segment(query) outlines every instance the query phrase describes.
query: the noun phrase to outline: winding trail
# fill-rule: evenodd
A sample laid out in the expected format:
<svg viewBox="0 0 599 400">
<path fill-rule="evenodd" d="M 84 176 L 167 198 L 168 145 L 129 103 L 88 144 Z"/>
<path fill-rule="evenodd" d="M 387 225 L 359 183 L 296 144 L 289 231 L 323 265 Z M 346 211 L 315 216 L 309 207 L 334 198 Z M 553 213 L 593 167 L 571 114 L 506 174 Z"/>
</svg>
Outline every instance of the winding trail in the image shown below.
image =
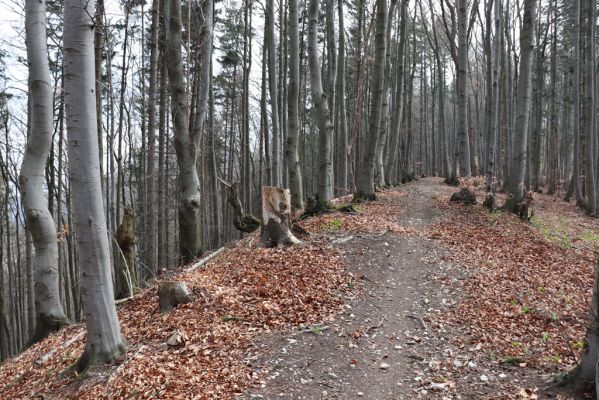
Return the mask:
<svg viewBox="0 0 599 400">
<path fill-rule="evenodd" d="M 259 361 L 266 362 L 269 374 L 262 388 L 245 394 L 247 399 L 410 399 L 426 393 L 418 388 L 419 374 L 429 362 L 431 353 L 442 352 L 443 337 L 432 337 L 425 315 L 455 303 L 447 299 L 452 295 L 449 289 L 439 287 L 434 277 L 442 269 L 447 268 L 441 260 L 444 251 L 438 243 L 420 235 L 402 236 L 390 233 L 379 235 L 357 235 L 351 240 L 339 246 L 339 251 L 347 266 L 349 272 L 359 278 L 360 295 L 348 305 L 319 333 L 297 331 L 287 335 L 273 335 L 256 344 L 262 356 Z M 394 189 L 407 193 L 393 198 L 403 206 L 401 215 L 388 215 L 404 226 L 423 232 L 435 217 L 433 202 L 440 179 L 426 179 Z"/>
</svg>

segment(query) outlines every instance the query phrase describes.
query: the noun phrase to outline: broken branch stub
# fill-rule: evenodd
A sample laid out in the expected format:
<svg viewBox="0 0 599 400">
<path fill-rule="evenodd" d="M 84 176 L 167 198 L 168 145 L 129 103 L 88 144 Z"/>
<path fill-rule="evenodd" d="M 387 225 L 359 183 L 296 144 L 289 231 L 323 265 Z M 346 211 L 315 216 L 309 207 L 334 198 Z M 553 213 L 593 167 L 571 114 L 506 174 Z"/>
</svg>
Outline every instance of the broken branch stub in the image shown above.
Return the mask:
<svg viewBox="0 0 599 400">
<path fill-rule="evenodd" d="M 191 293 L 185 282 L 177 281 L 163 281 L 159 283 L 158 293 L 159 299 L 160 312 L 168 312 L 178 305 L 187 303 L 192 300 Z"/>
<path fill-rule="evenodd" d="M 263 222 L 261 228 L 261 240 L 260 245 L 263 247 L 279 247 L 303 243 L 295 237 L 291 231 L 291 213 L 290 190 L 278 187 L 262 186 L 262 212 Z"/>
</svg>

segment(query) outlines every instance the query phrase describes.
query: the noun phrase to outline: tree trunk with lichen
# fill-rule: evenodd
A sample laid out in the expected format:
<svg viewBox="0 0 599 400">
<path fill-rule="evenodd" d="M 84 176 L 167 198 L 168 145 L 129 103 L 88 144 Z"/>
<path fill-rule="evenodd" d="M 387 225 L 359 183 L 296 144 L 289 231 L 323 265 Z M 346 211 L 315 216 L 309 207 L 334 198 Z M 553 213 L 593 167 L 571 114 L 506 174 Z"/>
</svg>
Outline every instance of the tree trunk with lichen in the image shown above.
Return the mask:
<svg viewBox="0 0 599 400">
<path fill-rule="evenodd" d="M 174 141 L 179 170 L 180 199 L 179 210 L 179 237 L 181 262 L 186 265 L 202 254 L 200 215 L 201 196 L 199 191 L 200 183 L 196 166 L 196 150 L 198 138 L 192 137 L 189 131 L 189 111 L 185 84 L 183 76 L 182 50 L 182 33 L 181 4 L 179 0 L 166 0 L 165 5 L 166 43 L 166 59 L 171 100 L 171 109 L 174 131 Z"/>
<path fill-rule="evenodd" d="M 292 224 L 291 221 L 291 211 L 290 190 L 278 187 L 263 186 L 262 189 L 262 205 L 263 223 L 261 229 L 261 241 L 260 245 L 263 247 L 281 247 L 288 245 L 300 244 L 302 242 L 295 237 L 291 231 Z"/>
</svg>

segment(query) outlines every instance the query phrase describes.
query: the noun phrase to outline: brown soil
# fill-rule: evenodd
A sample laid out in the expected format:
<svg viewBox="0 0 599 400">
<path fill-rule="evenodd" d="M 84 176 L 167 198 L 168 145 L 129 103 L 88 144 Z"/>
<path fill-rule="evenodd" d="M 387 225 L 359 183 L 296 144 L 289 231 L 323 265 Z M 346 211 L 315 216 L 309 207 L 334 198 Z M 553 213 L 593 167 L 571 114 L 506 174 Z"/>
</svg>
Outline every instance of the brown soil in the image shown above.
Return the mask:
<svg viewBox="0 0 599 400">
<path fill-rule="evenodd" d="M 454 339 L 460 336 L 467 343 L 466 329 L 444 326 L 440 315 L 451 312 L 460 300 L 460 289 L 466 270 L 444 258 L 447 252 L 439 242 L 426 238 L 425 229 L 435 219 L 441 217 L 441 211 L 435 208 L 435 198 L 439 191 L 447 191 L 441 179 L 429 178 L 403 186 L 399 190 L 407 194 L 393 197 L 405 211 L 388 217 L 390 221 L 420 233 L 415 235 L 407 233 L 359 234 L 335 232 L 337 237 L 352 238 L 337 247 L 350 272 L 356 279 L 356 287 L 361 292 L 334 320 L 288 333 L 263 336 L 255 343 L 255 365 L 266 366 L 261 388 L 252 390 L 244 395 L 243 399 L 370 399 L 374 400 L 428 398 L 434 399 L 573 398 L 552 393 L 542 376 L 536 370 L 500 363 L 475 346 L 458 345 Z"/>
</svg>

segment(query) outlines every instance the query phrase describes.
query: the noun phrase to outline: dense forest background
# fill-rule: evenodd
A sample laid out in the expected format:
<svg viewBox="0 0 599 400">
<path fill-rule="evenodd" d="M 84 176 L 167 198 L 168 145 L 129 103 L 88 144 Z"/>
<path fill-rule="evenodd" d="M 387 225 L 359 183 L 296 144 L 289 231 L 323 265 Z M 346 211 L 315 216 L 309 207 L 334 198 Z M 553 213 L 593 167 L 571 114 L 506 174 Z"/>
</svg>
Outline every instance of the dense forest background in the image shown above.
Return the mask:
<svg viewBox="0 0 599 400">
<path fill-rule="evenodd" d="M 162 274 L 242 236 L 249 214 L 261 216 L 261 186 L 290 187 L 294 210 L 307 204 L 325 209 L 332 198 L 354 193 L 356 199 L 372 199 L 376 188 L 400 184 L 424 176 L 443 176 L 452 184 L 458 177 L 485 176 L 489 192 L 508 191 L 514 209 L 524 202 L 526 191 L 542 191 L 567 200 L 572 198 L 591 215 L 596 215 L 598 191 L 596 5 L 595 0 L 348 0 L 282 0 L 164 1 L 98 2 L 90 19 L 94 34 L 98 162 L 115 297 L 120 300 Z M 34 91 L 23 92 L 15 78 L 27 71 L 24 25 L 19 42 L 0 45 L 0 360 L 19 353 L 37 330 L 34 236 L 28 223 L 19 178 L 27 141 L 32 135 L 31 107 Z M 50 149 L 41 183 L 57 233 L 57 291 L 65 319 L 76 322 L 82 318 L 81 261 L 75 232 L 73 195 L 79 188 L 70 184 L 65 94 L 64 3 L 49 0 L 44 11 L 52 113 Z M 189 213 L 189 197 L 196 209 Z"/>
</svg>

